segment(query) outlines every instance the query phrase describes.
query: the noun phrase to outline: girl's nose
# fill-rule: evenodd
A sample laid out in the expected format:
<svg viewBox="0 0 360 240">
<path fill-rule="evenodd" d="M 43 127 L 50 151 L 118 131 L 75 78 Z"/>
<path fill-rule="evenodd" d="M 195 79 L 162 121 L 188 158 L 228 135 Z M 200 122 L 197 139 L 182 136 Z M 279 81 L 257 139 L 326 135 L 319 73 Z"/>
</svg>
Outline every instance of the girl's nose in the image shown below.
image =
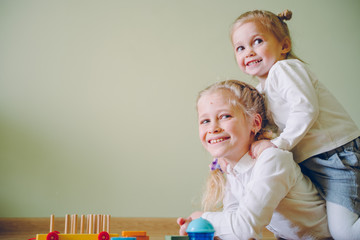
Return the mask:
<svg viewBox="0 0 360 240">
<path fill-rule="evenodd" d="M 251 49 L 249 49 L 246 53 L 246 57 L 251 57 L 255 55 L 255 52 Z"/>
<path fill-rule="evenodd" d="M 217 126 L 217 127 L 212 128 L 214 129 L 209 130 L 208 134 L 209 133 L 212 134 L 221 133 L 223 131 L 222 128 L 221 128 Z"/>
</svg>

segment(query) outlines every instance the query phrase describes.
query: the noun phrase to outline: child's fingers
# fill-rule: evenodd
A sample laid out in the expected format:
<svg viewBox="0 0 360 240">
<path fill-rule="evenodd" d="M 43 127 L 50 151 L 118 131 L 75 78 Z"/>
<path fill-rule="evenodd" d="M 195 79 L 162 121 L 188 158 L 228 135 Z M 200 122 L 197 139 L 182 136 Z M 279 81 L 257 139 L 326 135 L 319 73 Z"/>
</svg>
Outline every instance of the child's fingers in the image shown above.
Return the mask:
<svg viewBox="0 0 360 240">
<path fill-rule="evenodd" d="M 249 154 L 252 159 L 253 157 L 252 151 L 253 152 L 252 144 L 249 150 Z"/>
<path fill-rule="evenodd" d="M 180 236 L 186 236 L 187 235 L 186 230 L 188 224 L 184 224 L 186 225 L 182 225 L 180 228 L 179 233 Z"/>
<path fill-rule="evenodd" d="M 186 222 L 184 218 L 180 217 L 177 219 L 177 224 L 181 226 Z"/>
<path fill-rule="evenodd" d="M 256 145 L 257 144 L 253 143 L 250 148 L 249 153 L 249 154 L 252 159 L 256 159 L 257 155 L 256 154 Z"/>
<path fill-rule="evenodd" d="M 180 226 L 179 235 L 184 236 L 188 235 L 186 231 L 189 224 L 192 220 L 192 218 L 190 217 L 186 219 L 182 219 L 184 220 L 184 223 Z"/>
<path fill-rule="evenodd" d="M 179 233 L 179 235 L 183 236 L 187 235 L 187 234 L 186 230 L 189 224 L 192 220 L 192 218 L 191 217 L 184 219 L 186 218 L 179 218 L 178 217 L 177 222 L 180 226 Z"/>
</svg>

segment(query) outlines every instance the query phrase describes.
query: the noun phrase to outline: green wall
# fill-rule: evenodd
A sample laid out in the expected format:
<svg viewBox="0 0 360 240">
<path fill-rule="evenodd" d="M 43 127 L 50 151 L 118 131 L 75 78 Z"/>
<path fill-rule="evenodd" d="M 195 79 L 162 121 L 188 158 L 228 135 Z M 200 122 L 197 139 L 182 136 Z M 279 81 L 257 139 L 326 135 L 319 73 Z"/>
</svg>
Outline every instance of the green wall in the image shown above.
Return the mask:
<svg viewBox="0 0 360 240">
<path fill-rule="evenodd" d="M 226 79 L 240 79 L 256 83 L 239 71 L 234 60 L 228 34 L 231 23 L 242 12 L 254 9 L 266 9 L 277 13 L 287 8 L 293 10 L 293 19 L 289 22 L 296 54 L 308 63 L 325 85 L 334 93 L 360 127 L 359 89 L 360 49 L 360 2 L 331 0 L 276 1 L 208 0 L 112 0 L 100 1 L 70 0 L 57 1 L 25 0 L 0 0 L 0 217 L 48 217 L 51 213 L 61 217 L 68 213 L 73 214 L 102 213 L 122 217 L 170 217 L 185 216 L 198 207 L 199 197 L 211 158 L 202 148 L 198 139 L 195 103 L 197 92 L 213 82 Z"/>
</svg>

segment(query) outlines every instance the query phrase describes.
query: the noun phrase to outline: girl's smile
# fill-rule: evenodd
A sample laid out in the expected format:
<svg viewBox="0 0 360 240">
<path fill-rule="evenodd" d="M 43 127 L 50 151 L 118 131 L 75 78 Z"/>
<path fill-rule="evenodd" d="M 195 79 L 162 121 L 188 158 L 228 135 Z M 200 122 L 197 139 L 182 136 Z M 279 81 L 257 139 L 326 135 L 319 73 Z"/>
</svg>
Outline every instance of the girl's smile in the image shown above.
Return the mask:
<svg viewBox="0 0 360 240">
<path fill-rule="evenodd" d="M 247 67 L 248 65 L 248 67 L 253 65 L 256 64 L 260 63 L 262 60 L 263 59 L 258 59 L 260 60 L 252 60 L 247 62 L 246 65 Z"/>
<path fill-rule="evenodd" d="M 210 144 L 216 144 L 230 139 L 230 137 L 220 137 L 222 138 L 212 139 L 207 142 Z"/>
</svg>

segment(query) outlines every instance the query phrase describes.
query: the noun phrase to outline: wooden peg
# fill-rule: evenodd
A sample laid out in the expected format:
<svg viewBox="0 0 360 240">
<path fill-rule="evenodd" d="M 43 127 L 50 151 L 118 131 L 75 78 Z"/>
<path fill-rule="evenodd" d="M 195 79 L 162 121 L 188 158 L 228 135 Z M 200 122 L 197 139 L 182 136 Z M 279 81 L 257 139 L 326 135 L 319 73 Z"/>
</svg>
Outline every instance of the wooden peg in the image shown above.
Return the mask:
<svg viewBox="0 0 360 240">
<path fill-rule="evenodd" d="M 90 214 L 87 214 L 87 218 L 86 221 L 87 219 L 86 226 L 86 231 L 89 235 L 90 231 Z"/>
<path fill-rule="evenodd" d="M 105 216 L 107 217 L 107 226 L 106 230 L 110 235 L 110 215 Z"/>
<path fill-rule="evenodd" d="M 100 232 L 100 215 L 97 214 L 96 217 L 96 234 L 99 234 Z"/>
<path fill-rule="evenodd" d="M 54 230 L 54 214 L 51 214 L 50 219 L 50 232 L 53 232 Z"/>
<path fill-rule="evenodd" d="M 89 216 L 89 234 L 93 234 L 93 216 L 91 213 Z"/>
<path fill-rule="evenodd" d="M 70 216 L 71 215 L 67 214 L 65 216 L 65 227 L 64 232 L 65 234 L 69 234 L 69 230 Z"/>
<path fill-rule="evenodd" d="M 106 214 L 102 215 L 102 231 L 106 231 L 106 215 L 104 215 Z"/>
<path fill-rule="evenodd" d="M 75 214 L 73 216 L 74 221 L 73 226 L 73 234 L 77 234 L 77 230 L 78 226 L 77 224 L 78 216 L 79 215 Z"/>
<path fill-rule="evenodd" d="M 85 215 L 81 215 L 80 222 L 80 234 L 84 234 L 84 232 L 85 226 L 84 228 L 85 220 Z"/>
<path fill-rule="evenodd" d="M 70 232 L 70 234 L 74 234 L 74 214 L 72 214 L 71 217 Z"/>
</svg>

